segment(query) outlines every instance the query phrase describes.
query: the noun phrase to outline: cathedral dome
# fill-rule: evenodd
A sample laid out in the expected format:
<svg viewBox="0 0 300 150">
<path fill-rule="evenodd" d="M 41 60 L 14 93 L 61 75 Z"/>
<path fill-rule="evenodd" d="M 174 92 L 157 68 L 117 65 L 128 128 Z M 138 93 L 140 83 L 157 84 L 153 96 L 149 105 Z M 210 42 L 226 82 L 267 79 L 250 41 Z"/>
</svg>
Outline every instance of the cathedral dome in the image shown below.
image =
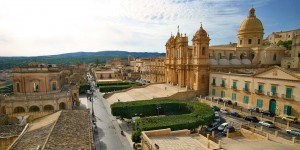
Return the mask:
<svg viewBox="0 0 300 150">
<path fill-rule="evenodd" d="M 203 28 L 201 23 L 201 26 L 199 30 L 195 33 L 195 36 L 198 36 L 203 37 L 201 36 L 207 37 L 207 33 Z"/>
<path fill-rule="evenodd" d="M 256 19 L 255 10 L 254 8 L 250 8 L 249 10 L 249 14 L 247 18 L 243 21 L 239 29 L 238 34 L 253 33 L 259 33 L 263 34 L 264 33 L 264 29 L 261 21 L 257 18 Z"/>
</svg>

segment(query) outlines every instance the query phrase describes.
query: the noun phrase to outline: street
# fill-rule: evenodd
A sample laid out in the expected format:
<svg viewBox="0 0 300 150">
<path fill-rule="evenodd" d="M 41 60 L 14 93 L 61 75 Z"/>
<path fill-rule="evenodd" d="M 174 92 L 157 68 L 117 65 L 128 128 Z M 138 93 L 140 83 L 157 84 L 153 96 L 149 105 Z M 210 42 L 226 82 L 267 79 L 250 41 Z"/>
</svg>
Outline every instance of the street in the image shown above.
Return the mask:
<svg viewBox="0 0 300 150">
<path fill-rule="evenodd" d="M 94 89 L 93 98 L 93 102 L 94 114 L 95 116 L 93 120 L 94 120 L 96 124 L 96 128 L 94 125 L 94 130 L 95 146 L 96 150 L 130 150 L 132 149 L 127 139 L 122 135 L 121 134 L 121 130 L 115 118 L 109 113 L 111 109 L 107 110 L 108 106 L 99 90 L 95 88 L 95 84 L 91 77 L 90 79 L 89 77 L 89 82 L 91 86 L 91 89 Z M 92 108 L 92 102 L 88 101 L 88 108 Z M 91 110 L 91 115 L 92 113 L 92 109 Z"/>
</svg>

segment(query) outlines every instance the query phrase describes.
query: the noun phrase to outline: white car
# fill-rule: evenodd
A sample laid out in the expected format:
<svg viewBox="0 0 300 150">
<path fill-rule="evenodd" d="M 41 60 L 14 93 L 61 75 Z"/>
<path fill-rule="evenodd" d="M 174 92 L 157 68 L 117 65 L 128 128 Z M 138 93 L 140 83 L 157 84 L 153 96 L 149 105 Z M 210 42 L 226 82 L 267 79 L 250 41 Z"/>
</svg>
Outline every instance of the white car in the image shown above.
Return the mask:
<svg viewBox="0 0 300 150">
<path fill-rule="evenodd" d="M 228 123 L 224 123 L 222 124 L 218 127 L 219 132 L 220 131 L 223 131 L 225 128 L 226 127 L 228 126 Z"/>
<path fill-rule="evenodd" d="M 286 130 L 287 133 L 290 134 L 297 136 L 300 136 L 300 130 L 298 129 L 294 129 L 290 130 Z"/>
<path fill-rule="evenodd" d="M 263 126 L 269 127 L 270 128 L 274 128 L 275 127 L 273 123 L 270 121 L 260 121 L 259 124 Z"/>
<path fill-rule="evenodd" d="M 217 112 L 215 112 L 214 122 L 215 121 L 216 122 L 220 122 L 221 120 L 220 114 Z"/>
<path fill-rule="evenodd" d="M 220 111 L 220 112 L 224 114 L 228 114 L 229 113 L 225 108 L 221 108 Z"/>
</svg>

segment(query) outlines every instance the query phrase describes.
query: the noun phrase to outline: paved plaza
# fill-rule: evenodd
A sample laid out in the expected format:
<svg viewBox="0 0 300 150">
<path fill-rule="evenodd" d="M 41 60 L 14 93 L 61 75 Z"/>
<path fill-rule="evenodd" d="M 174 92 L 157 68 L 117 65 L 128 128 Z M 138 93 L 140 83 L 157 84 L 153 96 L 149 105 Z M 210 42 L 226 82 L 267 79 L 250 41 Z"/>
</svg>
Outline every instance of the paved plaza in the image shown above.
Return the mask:
<svg viewBox="0 0 300 150">
<path fill-rule="evenodd" d="M 140 100 L 149 100 L 154 98 L 167 97 L 177 93 L 187 91 L 186 88 L 180 88 L 176 86 L 173 86 L 169 84 L 152 84 L 154 85 L 150 85 L 144 88 L 137 88 L 129 90 L 125 92 L 117 93 L 113 94 L 113 95 L 106 99 L 107 101 L 110 105 L 116 102 L 118 102 L 118 100 L 123 101 L 121 102 Z"/>
</svg>

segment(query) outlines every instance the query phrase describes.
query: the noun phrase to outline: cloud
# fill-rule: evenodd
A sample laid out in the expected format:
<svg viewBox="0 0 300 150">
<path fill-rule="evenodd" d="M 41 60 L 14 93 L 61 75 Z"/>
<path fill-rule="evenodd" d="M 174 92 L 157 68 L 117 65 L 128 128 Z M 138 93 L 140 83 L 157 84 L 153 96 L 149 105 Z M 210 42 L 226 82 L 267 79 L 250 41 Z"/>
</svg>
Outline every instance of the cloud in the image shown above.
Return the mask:
<svg viewBox="0 0 300 150">
<path fill-rule="evenodd" d="M 0 2 L 0 55 L 42 55 L 76 51 L 96 51 L 110 49 L 116 49 L 134 51 L 155 51 L 164 52 L 164 46 L 171 33 L 177 32 L 177 25 L 180 25 L 180 32 L 187 33 L 190 39 L 199 28 L 201 22 L 209 34 L 212 39 L 211 44 L 220 44 L 223 39 L 234 39 L 239 25 L 246 16 L 249 7 L 247 2 L 238 0 L 138 0 L 115 0 L 111 1 L 103 0 L 62 0 L 58 1 L 48 0 L 11 0 L 9 1 Z M 265 5 L 269 1 L 253 0 L 252 3 L 258 7 Z M 1 35 L 4 31 L 9 34 L 9 37 Z M 2 44 L 9 41 L 14 41 L 9 43 Z M 222 43 L 227 43 L 227 40 Z"/>
</svg>

